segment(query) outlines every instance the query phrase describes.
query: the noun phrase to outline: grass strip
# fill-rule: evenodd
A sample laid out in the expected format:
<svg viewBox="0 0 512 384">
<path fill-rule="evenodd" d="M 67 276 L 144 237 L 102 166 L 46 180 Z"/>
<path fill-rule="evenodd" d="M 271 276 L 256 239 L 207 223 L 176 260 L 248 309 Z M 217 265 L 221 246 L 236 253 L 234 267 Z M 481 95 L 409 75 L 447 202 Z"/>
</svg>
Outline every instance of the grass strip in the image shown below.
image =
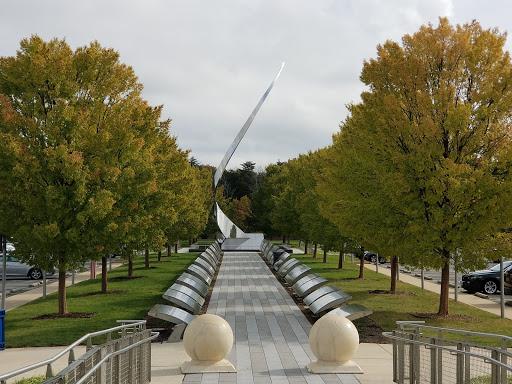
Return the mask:
<svg viewBox="0 0 512 384">
<path fill-rule="evenodd" d="M 200 253 L 180 253 L 178 257 L 165 257 L 162 262 L 157 262 L 155 254 L 150 254 L 151 269 L 144 269 L 144 258 L 136 259 L 134 265 L 134 279 L 124 279 L 128 273 L 128 264 L 115 268 L 108 273 L 108 291 L 126 291 L 126 293 L 108 294 L 90 294 L 101 290 L 101 275 L 97 275 L 96 279 L 87 280 L 67 289 L 67 298 L 68 312 L 95 313 L 92 318 L 64 318 L 32 320 L 36 317 L 45 314 L 53 314 L 58 312 L 58 297 L 56 293 L 48 295 L 46 299 L 41 298 L 7 312 L 5 319 L 5 338 L 7 347 L 50 346 L 59 346 L 68 345 L 88 333 L 110 328 L 117 326 L 116 320 L 136 320 L 143 319 L 154 305 L 160 302 L 165 303 L 161 296 L 198 256 Z"/>
<path fill-rule="evenodd" d="M 398 281 L 396 290 L 407 294 L 376 294 L 369 291 L 390 290 L 390 277 L 365 269 L 365 280 L 357 279 L 359 275 L 359 264 L 351 263 L 348 257 L 344 263 L 342 271 L 338 269 L 338 255 L 330 254 L 326 263 L 321 262 L 323 255 L 319 251 L 318 256 L 315 260 L 311 254 L 305 255 L 295 254 L 291 255 L 312 268 L 311 273 L 317 273 L 328 279 L 330 284 L 335 285 L 353 297 L 349 303 L 359 303 L 372 310 L 373 314 L 368 317 L 386 331 L 396 330 L 396 321 L 413 321 L 424 320 L 426 325 L 437 327 L 466 330 L 475 332 L 496 334 L 512 336 L 512 321 L 460 302 L 450 299 L 450 315 L 460 315 L 443 318 L 425 319 L 414 317 L 411 313 L 436 313 L 439 305 L 439 294 L 427 290 L 423 290 L 419 287 Z M 353 322 L 356 324 L 364 319 Z"/>
</svg>

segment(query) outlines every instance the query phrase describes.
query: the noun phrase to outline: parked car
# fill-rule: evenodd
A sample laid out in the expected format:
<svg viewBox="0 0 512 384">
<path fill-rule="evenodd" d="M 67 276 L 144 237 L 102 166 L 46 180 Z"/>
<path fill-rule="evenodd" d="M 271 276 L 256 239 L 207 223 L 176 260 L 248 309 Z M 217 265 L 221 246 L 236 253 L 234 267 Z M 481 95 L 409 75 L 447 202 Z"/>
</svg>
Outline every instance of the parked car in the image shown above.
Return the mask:
<svg viewBox="0 0 512 384">
<path fill-rule="evenodd" d="M 374 252 L 365 251 L 364 254 L 365 255 L 364 257 L 366 261 L 371 261 L 369 262 L 375 263 L 377 259 L 377 254 L 373 253 Z M 379 255 L 378 257 L 379 259 L 379 263 L 383 264 L 384 263 L 387 261 L 386 259 Z"/>
<path fill-rule="evenodd" d="M 500 284 L 500 264 L 497 264 L 488 269 L 477 271 L 466 274 L 462 276 L 462 288 L 463 288 L 470 293 L 481 292 L 488 294 L 494 294 L 499 290 Z M 512 261 L 506 261 L 503 263 L 504 271 L 504 275 L 507 276 L 507 272 L 512 270 Z M 503 280 L 506 282 L 506 278 Z"/>
<path fill-rule="evenodd" d="M 6 262 L 6 277 L 28 277 L 34 280 L 42 279 L 43 273 L 41 269 L 31 266 L 21 261 L 15 257 L 7 253 Z M 3 256 L 0 252 L 0 276 L 2 276 L 3 270 Z M 54 270 L 46 272 L 48 275 L 52 275 L 56 272 Z"/>
<path fill-rule="evenodd" d="M 511 266 L 504 274 L 504 290 L 505 294 L 512 294 L 512 268 Z"/>
</svg>

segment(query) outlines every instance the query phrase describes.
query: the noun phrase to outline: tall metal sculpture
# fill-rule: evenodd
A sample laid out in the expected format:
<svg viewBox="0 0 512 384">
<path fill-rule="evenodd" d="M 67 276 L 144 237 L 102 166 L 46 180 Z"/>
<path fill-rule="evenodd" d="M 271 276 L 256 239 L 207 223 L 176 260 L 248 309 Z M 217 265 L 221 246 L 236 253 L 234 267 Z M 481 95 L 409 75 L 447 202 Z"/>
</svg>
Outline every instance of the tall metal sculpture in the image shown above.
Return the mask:
<svg viewBox="0 0 512 384">
<path fill-rule="evenodd" d="M 272 89 L 284 66 L 284 62 L 283 62 L 278 72 L 265 92 L 249 117 L 233 141 L 216 170 L 214 177 L 214 189 L 215 191 L 224 171 L 228 163 L 245 134 L 250 126 L 256 115 Z M 214 206 L 216 220 L 220 230 L 225 238 L 249 239 L 258 235 L 257 237 L 262 239 L 262 234 L 246 234 L 229 219 L 220 208 L 216 202 Z"/>
</svg>

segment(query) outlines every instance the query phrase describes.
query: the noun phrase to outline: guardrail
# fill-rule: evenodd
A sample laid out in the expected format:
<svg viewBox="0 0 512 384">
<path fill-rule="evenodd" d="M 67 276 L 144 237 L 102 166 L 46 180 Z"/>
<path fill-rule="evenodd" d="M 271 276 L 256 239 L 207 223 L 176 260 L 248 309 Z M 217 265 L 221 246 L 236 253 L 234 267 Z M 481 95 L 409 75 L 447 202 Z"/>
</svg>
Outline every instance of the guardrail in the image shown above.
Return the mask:
<svg viewBox="0 0 512 384">
<path fill-rule="evenodd" d="M 436 327 L 425 326 L 423 322 L 397 322 L 398 329 L 391 332 L 382 333 L 393 340 L 393 379 L 394 383 L 467 384 L 507 384 L 512 382 L 512 354 L 508 349 L 512 344 L 512 337 Z"/>
<path fill-rule="evenodd" d="M 97 383 L 106 384 L 127 382 L 135 384 L 149 383 L 151 379 L 151 341 L 158 336 L 157 332 L 146 329 L 146 321 L 118 320 L 122 325 L 105 330 L 87 334 L 51 358 L 13 371 L 0 376 L 0 384 L 6 384 L 9 379 L 42 367 L 46 366 L 46 379 L 43 384 L 81 384 L 86 383 L 90 384 Z M 69 352 L 68 360 L 69 366 L 54 376 L 52 369 L 52 364 Z M 86 353 L 75 360 L 74 347 L 86 342 Z M 93 346 L 93 337 L 106 336 L 107 341 L 99 345 Z M 119 338 L 113 339 L 114 335 Z"/>
</svg>

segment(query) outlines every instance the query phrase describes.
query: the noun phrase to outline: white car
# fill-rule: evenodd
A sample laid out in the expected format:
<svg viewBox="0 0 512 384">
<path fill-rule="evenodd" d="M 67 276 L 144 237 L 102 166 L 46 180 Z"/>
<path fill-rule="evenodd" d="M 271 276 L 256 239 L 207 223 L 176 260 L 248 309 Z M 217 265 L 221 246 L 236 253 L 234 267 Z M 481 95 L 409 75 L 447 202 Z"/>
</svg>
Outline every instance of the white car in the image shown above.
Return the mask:
<svg viewBox="0 0 512 384">
<path fill-rule="evenodd" d="M 34 280 L 42 279 L 43 275 L 42 270 L 29 265 L 21 261 L 15 257 L 10 255 L 10 252 L 14 250 L 14 247 L 9 243 L 7 244 L 6 271 L 6 277 L 28 277 Z M 3 275 L 3 255 L 0 250 L 0 280 Z M 53 270 L 47 273 L 48 275 L 52 275 L 56 272 Z"/>
</svg>

